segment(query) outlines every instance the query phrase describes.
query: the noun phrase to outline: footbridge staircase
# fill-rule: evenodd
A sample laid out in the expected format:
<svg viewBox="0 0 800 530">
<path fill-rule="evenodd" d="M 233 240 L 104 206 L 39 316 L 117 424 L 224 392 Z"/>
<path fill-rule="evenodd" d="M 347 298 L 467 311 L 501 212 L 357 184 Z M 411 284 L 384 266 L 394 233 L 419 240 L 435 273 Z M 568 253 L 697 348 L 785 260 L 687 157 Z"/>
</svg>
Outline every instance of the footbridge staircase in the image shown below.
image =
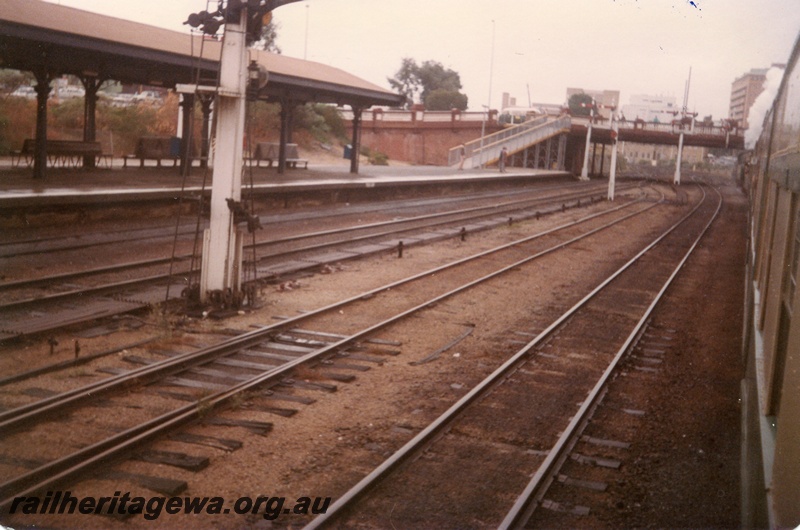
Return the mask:
<svg viewBox="0 0 800 530">
<path fill-rule="evenodd" d="M 455 147 L 448 151 L 448 165 L 452 167 L 461 167 L 469 169 L 485 167 L 497 163 L 503 148 L 507 148 L 509 156 L 522 156 L 522 167 L 554 169 L 563 169 L 566 146 L 566 135 L 570 132 L 571 120 L 569 116 L 550 117 L 544 116 L 502 130 L 464 144 L 464 160 L 461 166 L 461 146 Z"/>
</svg>

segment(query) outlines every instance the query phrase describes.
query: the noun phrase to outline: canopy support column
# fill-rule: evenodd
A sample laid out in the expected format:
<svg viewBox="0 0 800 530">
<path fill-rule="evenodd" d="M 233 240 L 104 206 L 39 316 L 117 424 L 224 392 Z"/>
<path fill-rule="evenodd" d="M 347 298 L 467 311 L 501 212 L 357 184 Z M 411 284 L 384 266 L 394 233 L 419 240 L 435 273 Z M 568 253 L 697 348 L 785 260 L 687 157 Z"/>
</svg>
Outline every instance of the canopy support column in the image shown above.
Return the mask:
<svg viewBox="0 0 800 530">
<path fill-rule="evenodd" d="M 180 147 L 181 153 L 181 169 L 184 174 L 188 175 L 191 168 L 191 160 L 193 148 L 193 137 L 192 130 L 195 101 L 195 95 L 192 93 L 184 93 L 180 104 L 182 108 L 182 135 Z"/>
<path fill-rule="evenodd" d="M 279 159 L 278 162 L 278 173 L 281 174 L 285 173 L 286 165 L 286 151 L 290 136 L 290 121 L 291 111 L 290 106 L 291 104 L 289 100 L 285 98 L 281 100 L 280 121 Z"/>
<path fill-rule="evenodd" d="M 80 78 L 85 90 L 84 103 L 84 121 L 83 142 L 96 142 L 96 105 L 98 98 L 97 94 L 99 89 L 105 80 L 101 79 L 94 75 L 87 75 Z M 96 159 L 94 155 L 85 155 L 83 158 L 83 168 L 94 168 L 96 165 Z"/>
<path fill-rule="evenodd" d="M 33 177 L 36 179 L 43 179 L 46 173 L 47 159 L 46 143 L 47 135 L 47 102 L 51 90 L 50 83 L 52 79 L 50 73 L 44 70 L 34 72 L 37 83 L 35 87 L 37 97 L 36 133 L 33 165 L 34 169 Z"/>
<path fill-rule="evenodd" d="M 198 93 L 198 97 L 201 105 L 202 113 L 201 147 L 201 160 L 200 164 L 201 168 L 207 168 L 209 163 L 210 143 L 211 111 L 214 98 L 213 94 Z"/>
<path fill-rule="evenodd" d="M 363 107 L 352 107 L 353 112 L 352 129 L 352 141 L 350 173 L 354 174 L 358 174 L 359 170 L 359 160 L 362 118 Z"/>
</svg>

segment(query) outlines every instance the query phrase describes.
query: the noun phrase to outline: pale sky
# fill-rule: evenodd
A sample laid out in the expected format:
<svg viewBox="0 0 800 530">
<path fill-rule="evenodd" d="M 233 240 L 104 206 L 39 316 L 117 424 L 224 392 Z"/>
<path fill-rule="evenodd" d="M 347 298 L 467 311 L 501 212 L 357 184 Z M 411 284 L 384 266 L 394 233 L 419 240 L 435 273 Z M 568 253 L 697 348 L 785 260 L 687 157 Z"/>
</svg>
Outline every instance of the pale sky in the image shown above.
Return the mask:
<svg viewBox="0 0 800 530">
<path fill-rule="evenodd" d="M 800 0 L 305 0 L 275 9 L 274 18 L 279 24 L 278 43 L 284 55 L 312 60 L 342 69 L 388 89 L 387 77 L 394 76 L 404 57 L 437 61 L 459 73 L 471 110 L 480 110 L 483 104 L 499 109 L 503 91 L 516 97 L 518 104 L 537 103 L 564 103 L 567 87 L 621 91 L 621 105 L 628 104 L 631 94 L 670 95 L 682 104 L 687 74 L 692 70 L 688 109 L 719 119 L 727 117 L 731 83 L 752 68 L 765 68 L 776 62 L 785 63 L 800 32 Z M 49 0 L 55 3 L 185 32 L 189 29 L 182 23 L 190 13 L 217 6 L 217 0 Z"/>
</svg>

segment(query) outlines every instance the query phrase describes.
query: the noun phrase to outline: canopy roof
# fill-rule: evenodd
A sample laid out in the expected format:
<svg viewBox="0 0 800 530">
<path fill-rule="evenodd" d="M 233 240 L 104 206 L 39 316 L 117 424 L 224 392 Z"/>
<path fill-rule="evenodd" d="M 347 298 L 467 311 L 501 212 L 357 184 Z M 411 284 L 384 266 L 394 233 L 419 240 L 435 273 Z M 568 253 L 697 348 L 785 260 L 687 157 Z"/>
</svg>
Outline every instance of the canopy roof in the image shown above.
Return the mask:
<svg viewBox="0 0 800 530">
<path fill-rule="evenodd" d="M 0 67 L 46 73 L 55 76 L 65 74 L 95 77 L 172 88 L 177 84 L 204 83 L 211 84 L 216 78 L 221 50 L 221 41 L 178 32 L 36 0 L 1 0 L 0 5 Z M 402 105 L 403 97 L 339 69 L 322 64 L 251 49 L 251 58 L 264 66 L 270 73 L 269 82 L 260 96 L 271 99 L 288 98 L 298 101 L 314 101 L 364 107 L 375 105 Z"/>
</svg>

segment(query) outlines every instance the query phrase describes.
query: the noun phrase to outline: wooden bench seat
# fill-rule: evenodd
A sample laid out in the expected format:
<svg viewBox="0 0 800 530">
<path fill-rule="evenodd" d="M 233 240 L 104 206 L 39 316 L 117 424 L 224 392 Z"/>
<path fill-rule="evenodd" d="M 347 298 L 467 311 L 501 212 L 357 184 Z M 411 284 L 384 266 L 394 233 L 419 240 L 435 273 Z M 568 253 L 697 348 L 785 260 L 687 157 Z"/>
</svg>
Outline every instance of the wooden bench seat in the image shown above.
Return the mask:
<svg viewBox="0 0 800 530">
<path fill-rule="evenodd" d="M 138 160 L 140 169 L 145 167 L 145 161 L 152 160 L 156 162 L 157 167 L 162 167 L 162 161 L 172 161 L 172 167 L 176 167 L 181 158 L 180 156 L 179 139 L 172 137 L 150 136 L 140 137 L 137 143 L 134 154 L 125 155 L 123 158 L 123 167 L 127 169 L 129 160 Z"/>
<path fill-rule="evenodd" d="M 68 140 L 59 140 L 47 139 L 45 148 L 48 164 L 52 166 L 71 167 L 77 167 L 81 165 L 85 157 L 94 157 L 96 162 L 104 161 L 110 166 L 111 155 L 103 153 L 100 142 L 91 142 Z M 25 139 L 21 150 L 11 152 L 13 166 L 19 166 L 24 158 L 27 166 L 32 166 L 35 153 L 36 139 Z"/>
<path fill-rule="evenodd" d="M 266 142 L 258 142 L 251 157 L 244 158 L 251 166 L 254 161 L 259 168 L 262 161 L 268 162 L 268 167 L 272 167 L 274 161 L 276 164 L 279 159 L 279 150 L 280 146 L 278 143 Z M 286 163 L 289 168 L 298 168 L 301 164 L 306 170 L 309 161 L 306 159 L 299 158 L 297 144 L 286 144 Z"/>
</svg>

